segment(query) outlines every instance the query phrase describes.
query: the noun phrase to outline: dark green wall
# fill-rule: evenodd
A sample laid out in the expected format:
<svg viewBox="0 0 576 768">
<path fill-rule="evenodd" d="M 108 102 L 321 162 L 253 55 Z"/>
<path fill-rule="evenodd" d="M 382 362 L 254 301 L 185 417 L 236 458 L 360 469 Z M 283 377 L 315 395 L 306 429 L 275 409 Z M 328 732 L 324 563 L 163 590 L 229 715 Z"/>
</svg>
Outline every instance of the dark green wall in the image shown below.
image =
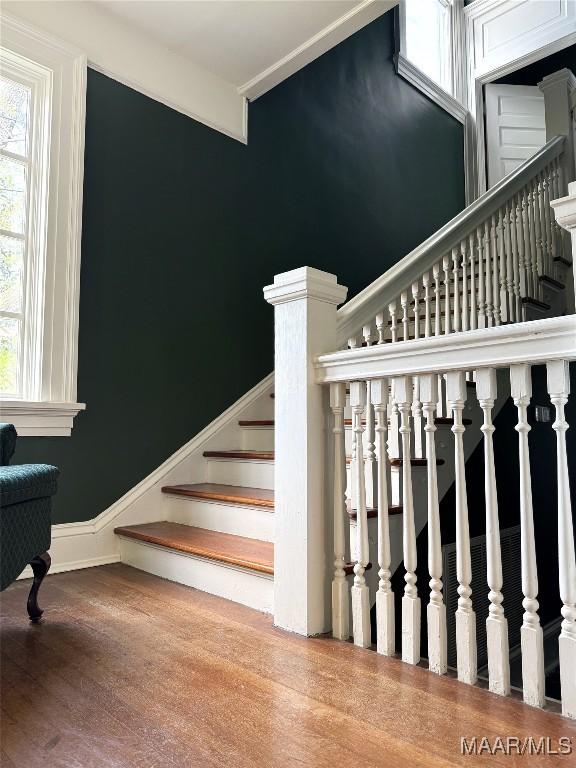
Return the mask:
<svg viewBox="0 0 576 768">
<path fill-rule="evenodd" d="M 88 409 L 76 418 L 72 438 L 20 438 L 15 462 L 50 462 L 59 466 L 62 474 L 54 514 L 54 523 L 93 518 L 127 491 L 273 369 L 273 309 L 262 299 L 262 289 L 277 273 L 306 264 L 334 272 L 353 296 L 463 207 L 463 141 L 461 125 L 393 72 L 393 15 L 388 13 L 295 75 L 250 106 L 249 143 L 247 147 L 91 70 L 88 77 L 80 316 L 78 398 Z"/>
</svg>

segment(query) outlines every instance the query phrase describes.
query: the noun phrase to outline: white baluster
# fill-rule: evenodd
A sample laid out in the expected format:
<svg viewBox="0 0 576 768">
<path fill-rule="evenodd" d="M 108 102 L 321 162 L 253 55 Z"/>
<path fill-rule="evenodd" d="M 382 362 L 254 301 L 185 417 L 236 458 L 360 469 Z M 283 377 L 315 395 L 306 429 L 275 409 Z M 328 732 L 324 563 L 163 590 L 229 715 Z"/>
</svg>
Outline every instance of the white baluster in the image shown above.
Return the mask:
<svg viewBox="0 0 576 768">
<path fill-rule="evenodd" d="M 432 334 L 432 323 L 431 325 L 432 307 L 431 291 L 430 272 L 425 272 L 422 279 L 424 290 L 425 317 L 424 322 L 424 336 L 429 338 Z"/>
<path fill-rule="evenodd" d="M 371 383 L 369 380 L 366 384 L 367 392 L 365 437 L 364 469 L 365 473 L 365 499 L 367 508 L 375 508 L 377 495 L 377 466 L 375 450 L 374 413 L 370 397 Z M 363 335 L 366 347 L 371 346 L 371 326 L 363 326 Z"/>
<path fill-rule="evenodd" d="M 377 343 L 380 344 L 384 343 L 385 339 L 385 330 L 386 313 L 383 311 L 376 315 L 375 321 L 376 325 L 377 335 L 378 333 L 378 339 Z"/>
<path fill-rule="evenodd" d="M 456 633 L 458 678 L 462 683 L 475 684 L 477 677 L 476 626 L 476 617 L 472 607 L 470 584 L 472 580 L 470 544 L 463 436 L 465 430 L 462 419 L 466 398 L 466 381 L 464 372 L 448 372 L 447 377 L 447 391 L 448 405 L 452 412 L 454 423 L 452 429 L 454 437 L 456 516 L 456 549 L 458 589 L 459 598 L 456 614 Z"/>
<path fill-rule="evenodd" d="M 512 262 L 513 298 L 513 309 L 514 320 L 517 322 L 521 321 L 521 270 L 519 260 L 519 256 L 517 238 L 517 223 L 516 219 L 517 215 L 516 202 L 516 198 L 513 198 L 508 204 L 508 216 L 510 235 L 510 246 Z"/>
<path fill-rule="evenodd" d="M 393 343 L 397 342 L 397 301 L 395 300 L 389 304 L 390 325 L 391 337 Z"/>
<path fill-rule="evenodd" d="M 508 258 L 509 248 L 507 248 L 506 236 L 508 231 L 505 220 L 505 211 L 501 207 L 498 212 L 497 234 L 498 238 L 499 266 L 499 282 L 500 280 L 499 294 L 500 322 L 511 321 L 510 305 L 508 301 Z"/>
<path fill-rule="evenodd" d="M 524 595 L 523 605 L 524 611 L 521 635 L 523 691 L 524 701 L 532 706 L 543 707 L 545 694 L 543 636 L 538 613 L 538 583 L 532 500 L 531 479 L 528 434 L 531 429 L 527 421 L 527 410 L 531 397 L 531 377 L 530 366 L 522 364 L 510 366 L 511 393 L 518 412 L 518 423 L 516 427 L 519 437 L 520 494 L 522 590 Z"/>
<path fill-rule="evenodd" d="M 480 329 L 487 327 L 485 296 L 485 249 L 482 228 L 478 227 L 476 231 L 478 262 L 478 320 L 477 327 Z"/>
<path fill-rule="evenodd" d="M 541 208 L 543 217 L 542 226 L 542 232 L 543 246 L 545 265 L 545 272 L 548 276 L 553 274 L 553 259 L 552 238 L 551 213 L 548 178 L 547 171 L 543 171 L 540 176 L 540 181 L 542 193 Z"/>
<path fill-rule="evenodd" d="M 399 377 L 394 380 L 394 396 L 400 413 L 401 421 L 400 431 L 402 442 L 402 494 L 403 516 L 403 555 L 406 581 L 402 603 L 402 660 L 411 664 L 417 664 L 420 659 L 420 598 L 418 597 L 416 569 L 417 565 L 417 557 L 411 470 L 410 429 L 410 408 L 412 397 L 412 377 Z"/>
<path fill-rule="evenodd" d="M 427 609 L 428 643 L 429 669 L 439 675 L 447 672 L 447 647 L 446 608 L 443 600 L 441 535 L 436 460 L 435 437 L 436 428 L 434 414 L 438 398 L 437 377 L 429 374 L 420 377 L 421 395 L 426 423 L 425 429 L 426 437 L 428 508 L 428 566 L 430 577 L 430 599 Z"/>
<path fill-rule="evenodd" d="M 419 381 L 419 377 L 415 376 L 413 380 L 412 419 L 413 417 L 414 435 L 414 458 L 423 458 L 423 436 L 422 429 L 423 425 L 422 418 L 422 405 L 420 400 Z"/>
<path fill-rule="evenodd" d="M 450 256 L 445 256 L 443 259 L 442 265 L 444 277 L 444 295 L 445 299 L 444 314 L 444 334 L 451 334 L 451 299 L 450 295 L 451 291 L 450 287 L 451 261 Z"/>
<path fill-rule="evenodd" d="M 537 256 L 538 274 L 539 276 L 544 274 L 544 254 L 542 238 L 542 224 L 541 199 L 540 195 L 541 193 L 538 176 L 537 178 L 533 179 L 531 184 L 534 210 L 534 218 L 536 245 Z"/>
<path fill-rule="evenodd" d="M 489 687 L 492 692 L 506 697 L 510 692 L 510 680 L 508 626 L 502 605 L 503 600 L 502 589 L 503 585 L 498 505 L 493 440 L 494 427 L 492 420 L 492 411 L 497 395 L 496 369 L 487 368 L 476 371 L 476 393 L 484 415 L 484 422 L 481 428 L 484 436 L 484 459 L 487 563 L 487 580 L 490 591 L 488 596 L 490 601 L 489 612 L 486 622 L 489 680 Z"/>
<path fill-rule="evenodd" d="M 569 366 L 567 361 L 555 361 L 547 364 L 548 391 L 555 410 L 556 418 L 552 428 L 556 431 L 557 445 L 558 530 L 558 553 L 560 596 L 563 604 L 561 611 L 563 619 L 559 641 L 560 671 L 562 704 L 563 715 L 576 719 L 576 561 L 566 442 L 566 432 L 568 428 L 564 410 L 570 390 Z"/>
<path fill-rule="evenodd" d="M 531 256 L 530 261 L 532 292 L 532 298 L 540 299 L 538 259 L 538 251 L 536 231 L 534 203 L 533 185 L 530 182 L 527 186 L 527 194 L 526 194 L 528 213 L 528 227 L 530 242 L 530 252 Z"/>
<path fill-rule="evenodd" d="M 529 240 L 528 219 L 528 214 L 525 188 L 518 195 L 518 238 L 519 258 L 521 274 L 521 290 L 522 298 L 530 297 L 532 295 L 531 288 L 531 269 L 530 264 L 531 256 Z"/>
<path fill-rule="evenodd" d="M 514 263 L 514 255 L 512 247 L 512 208 L 510 199 L 506 204 L 504 215 L 505 237 L 506 275 L 507 309 L 507 315 L 506 319 L 510 322 L 517 321 L 516 308 L 515 280 Z"/>
<path fill-rule="evenodd" d="M 357 513 L 357 561 L 354 567 L 354 583 L 351 589 L 352 601 L 353 635 L 355 644 L 365 648 L 370 647 L 371 641 L 369 592 L 365 577 L 365 570 L 369 561 L 368 525 L 366 506 L 364 478 L 363 431 L 362 419 L 366 403 L 366 382 L 357 381 L 350 384 L 350 402 L 353 418 L 353 434 L 355 446 L 355 456 L 353 462 L 353 470 L 356 476 L 357 502 L 355 506 Z"/>
<path fill-rule="evenodd" d="M 493 284 L 492 275 L 493 270 L 492 263 L 491 232 L 490 226 L 488 220 L 484 223 L 484 237 L 485 275 L 486 317 L 486 322 L 488 327 L 494 326 L 493 317 L 492 288 Z"/>
<path fill-rule="evenodd" d="M 467 244 L 467 239 L 461 240 L 460 249 L 462 276 L 462 317 L 461 328 L 463 332 L 469 330 L 469 299 L 468 276 L 468 259 L 466 250 Z"/>
<path fill-rule="evenodd" d="M 333 434 L 334 438 L 334 492 L 333 496 L 334 508 L 334 575 L 332 583 L 332 631 L 333 637 L 343 640 L 349 640 L 349 614 L 350 608 L 348 587 L 344 569 L 346 561 L 346 529 L 348 525 L 348 516 L 346 510 L 345 496 L 346 482 L 346 464 L 344 430 L 344 410 L 346 403 L 346 384 L 334 383 L 330 385 L 330 405 L 334 418 Z"/>
<path fill-rule="evenodd" d="M 420 338 L 420 288 L 419 281 L 415 281 L 417 282 L 412 283 L 412 293 L 414 308 L 414 338 L 416 339 Z"/>
<path fill-rule="evenodd" d="M 401 293 L 400 299 L 402 310 L 402 319 L 403 337 L 403 341 L 409 340 L 409 327 L 410 323 L 409 316 L 409 308 L 408 295 L 406 291 Z"/>
<path fill-rule="evenodd" d="M 476 267 L 476 258 L 475 260 L 476 243 L 474 234 L 469 235 L 469 255 L 470 277 L 470 323 L 469 328 L 474 331 L 478 326 L 477 305 Z"/>
<path fill-rule="evenodd" d="M 440 264 L 438 263 L 433 266 L 434 291 L 435 297 L 435 312 L 434 335 L 437 336 L 441 335 L 442 330 L 441 319 L 441 291 L 439 274 L 440 276 Z"/>
<path fill-rule="evenodd" d="M 376 418 L 376 446 L 378 462 L 378 542 L 379 586 L 376 595 L 377 652 L 390 657 L 395 654 L 395 628 L 394 595 L 391 588 L 391 558 L 389 524 L 387 471 L 388 459 L 386 448 L 387 418 L 387 408 L 389 396 L 389 385 L 387 379 L 377 379 L 372 381 L 371 396 Z"/>
<path fill-rule="evenodd" d="M 491 220 L 492 254 L 492 288 L 493 310 L 494 325 L 500 325 L 501 320 L 500 301 L 500 286 L 499 282 L 500 262 L 499 246 L 500 236 L 498 229 L 498 221 L 497 216 L 493 215 Z"/>
<path fill-rule="evenodd" d="M 453 305 L 453 321 L 452 326 L 454 332 L 459 332 L 461 329 L 460 290 L 461 292 L 459 277 L 459 248 L 452 248 L 452 279 L 454 296 Z"/>
</svg>

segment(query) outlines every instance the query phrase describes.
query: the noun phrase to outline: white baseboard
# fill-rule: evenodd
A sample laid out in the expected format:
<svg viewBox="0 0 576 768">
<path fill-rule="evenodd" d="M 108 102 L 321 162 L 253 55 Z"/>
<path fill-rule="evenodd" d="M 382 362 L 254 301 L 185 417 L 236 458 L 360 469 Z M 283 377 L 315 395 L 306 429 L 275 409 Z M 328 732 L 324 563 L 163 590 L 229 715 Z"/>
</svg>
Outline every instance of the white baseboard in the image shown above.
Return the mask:
<svg viewBox="0 0 576 768">
<path fill-rule="evenodd" d="M 269 395 L 273 387 L 274 377 L 273 372 L 243 396 L 133 488 L 96 517 L 89 521 L 52 525 L 52 541 L 50 551 L 52 562 L 50 574 L 111 563 L 120 561 L 120 547 L 118 538 L 114 533 L 114 527 L 150 522 L 167 519 L 161 489 L 163 485 L 206 481 L 207 463 L 202 455 L 205 450 L 228 448 L 241 441 L 241 431 L 237 423 L 239 419 L 270 418 L 273 408 L 273 402 Z M 31 568 L 26 568 L 18 578 L 28 578 L 32 576 Z"/>
</svg>

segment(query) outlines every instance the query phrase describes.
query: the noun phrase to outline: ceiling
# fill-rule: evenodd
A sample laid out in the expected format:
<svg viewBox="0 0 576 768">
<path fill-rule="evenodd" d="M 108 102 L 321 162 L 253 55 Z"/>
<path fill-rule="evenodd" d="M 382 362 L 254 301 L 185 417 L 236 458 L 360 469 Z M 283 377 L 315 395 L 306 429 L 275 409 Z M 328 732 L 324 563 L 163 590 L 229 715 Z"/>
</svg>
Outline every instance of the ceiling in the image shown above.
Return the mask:
<svg viewBox="0 0 576 768">
<path fill-rule="evenodd" d="M 234 85 L 241 86 L 250 81 L 355 8 L 366 4 L 361 0 L 94 0 L 99 8 L 129 24 L 168 48 Z"/>
</svg>

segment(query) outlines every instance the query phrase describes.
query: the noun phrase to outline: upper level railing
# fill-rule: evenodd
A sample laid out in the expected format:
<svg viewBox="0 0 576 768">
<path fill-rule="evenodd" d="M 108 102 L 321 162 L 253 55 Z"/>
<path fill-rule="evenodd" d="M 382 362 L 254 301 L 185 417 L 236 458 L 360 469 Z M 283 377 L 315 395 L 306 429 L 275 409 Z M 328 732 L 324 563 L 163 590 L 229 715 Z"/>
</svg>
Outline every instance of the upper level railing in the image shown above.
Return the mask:
<svg viewBox="0 0 576 768">
<path fill-rule="evenodd" d="M 543 293 L 546 282 L 554 284 L 562 274 L 564 239 L 550 208 L 550 201 L 565 194 L 564 152 L 566 137 L 556 137 L 395 265 L 338 311 L 338 346 L 343 347 L 352 339 L 352 346 L 362 337 L 367 343 L 405 340 L 498 325 L 504 322 L 518 322 L 531 317 L 530 308 L 537 314 L 546 310 Z"/>
</svg>

